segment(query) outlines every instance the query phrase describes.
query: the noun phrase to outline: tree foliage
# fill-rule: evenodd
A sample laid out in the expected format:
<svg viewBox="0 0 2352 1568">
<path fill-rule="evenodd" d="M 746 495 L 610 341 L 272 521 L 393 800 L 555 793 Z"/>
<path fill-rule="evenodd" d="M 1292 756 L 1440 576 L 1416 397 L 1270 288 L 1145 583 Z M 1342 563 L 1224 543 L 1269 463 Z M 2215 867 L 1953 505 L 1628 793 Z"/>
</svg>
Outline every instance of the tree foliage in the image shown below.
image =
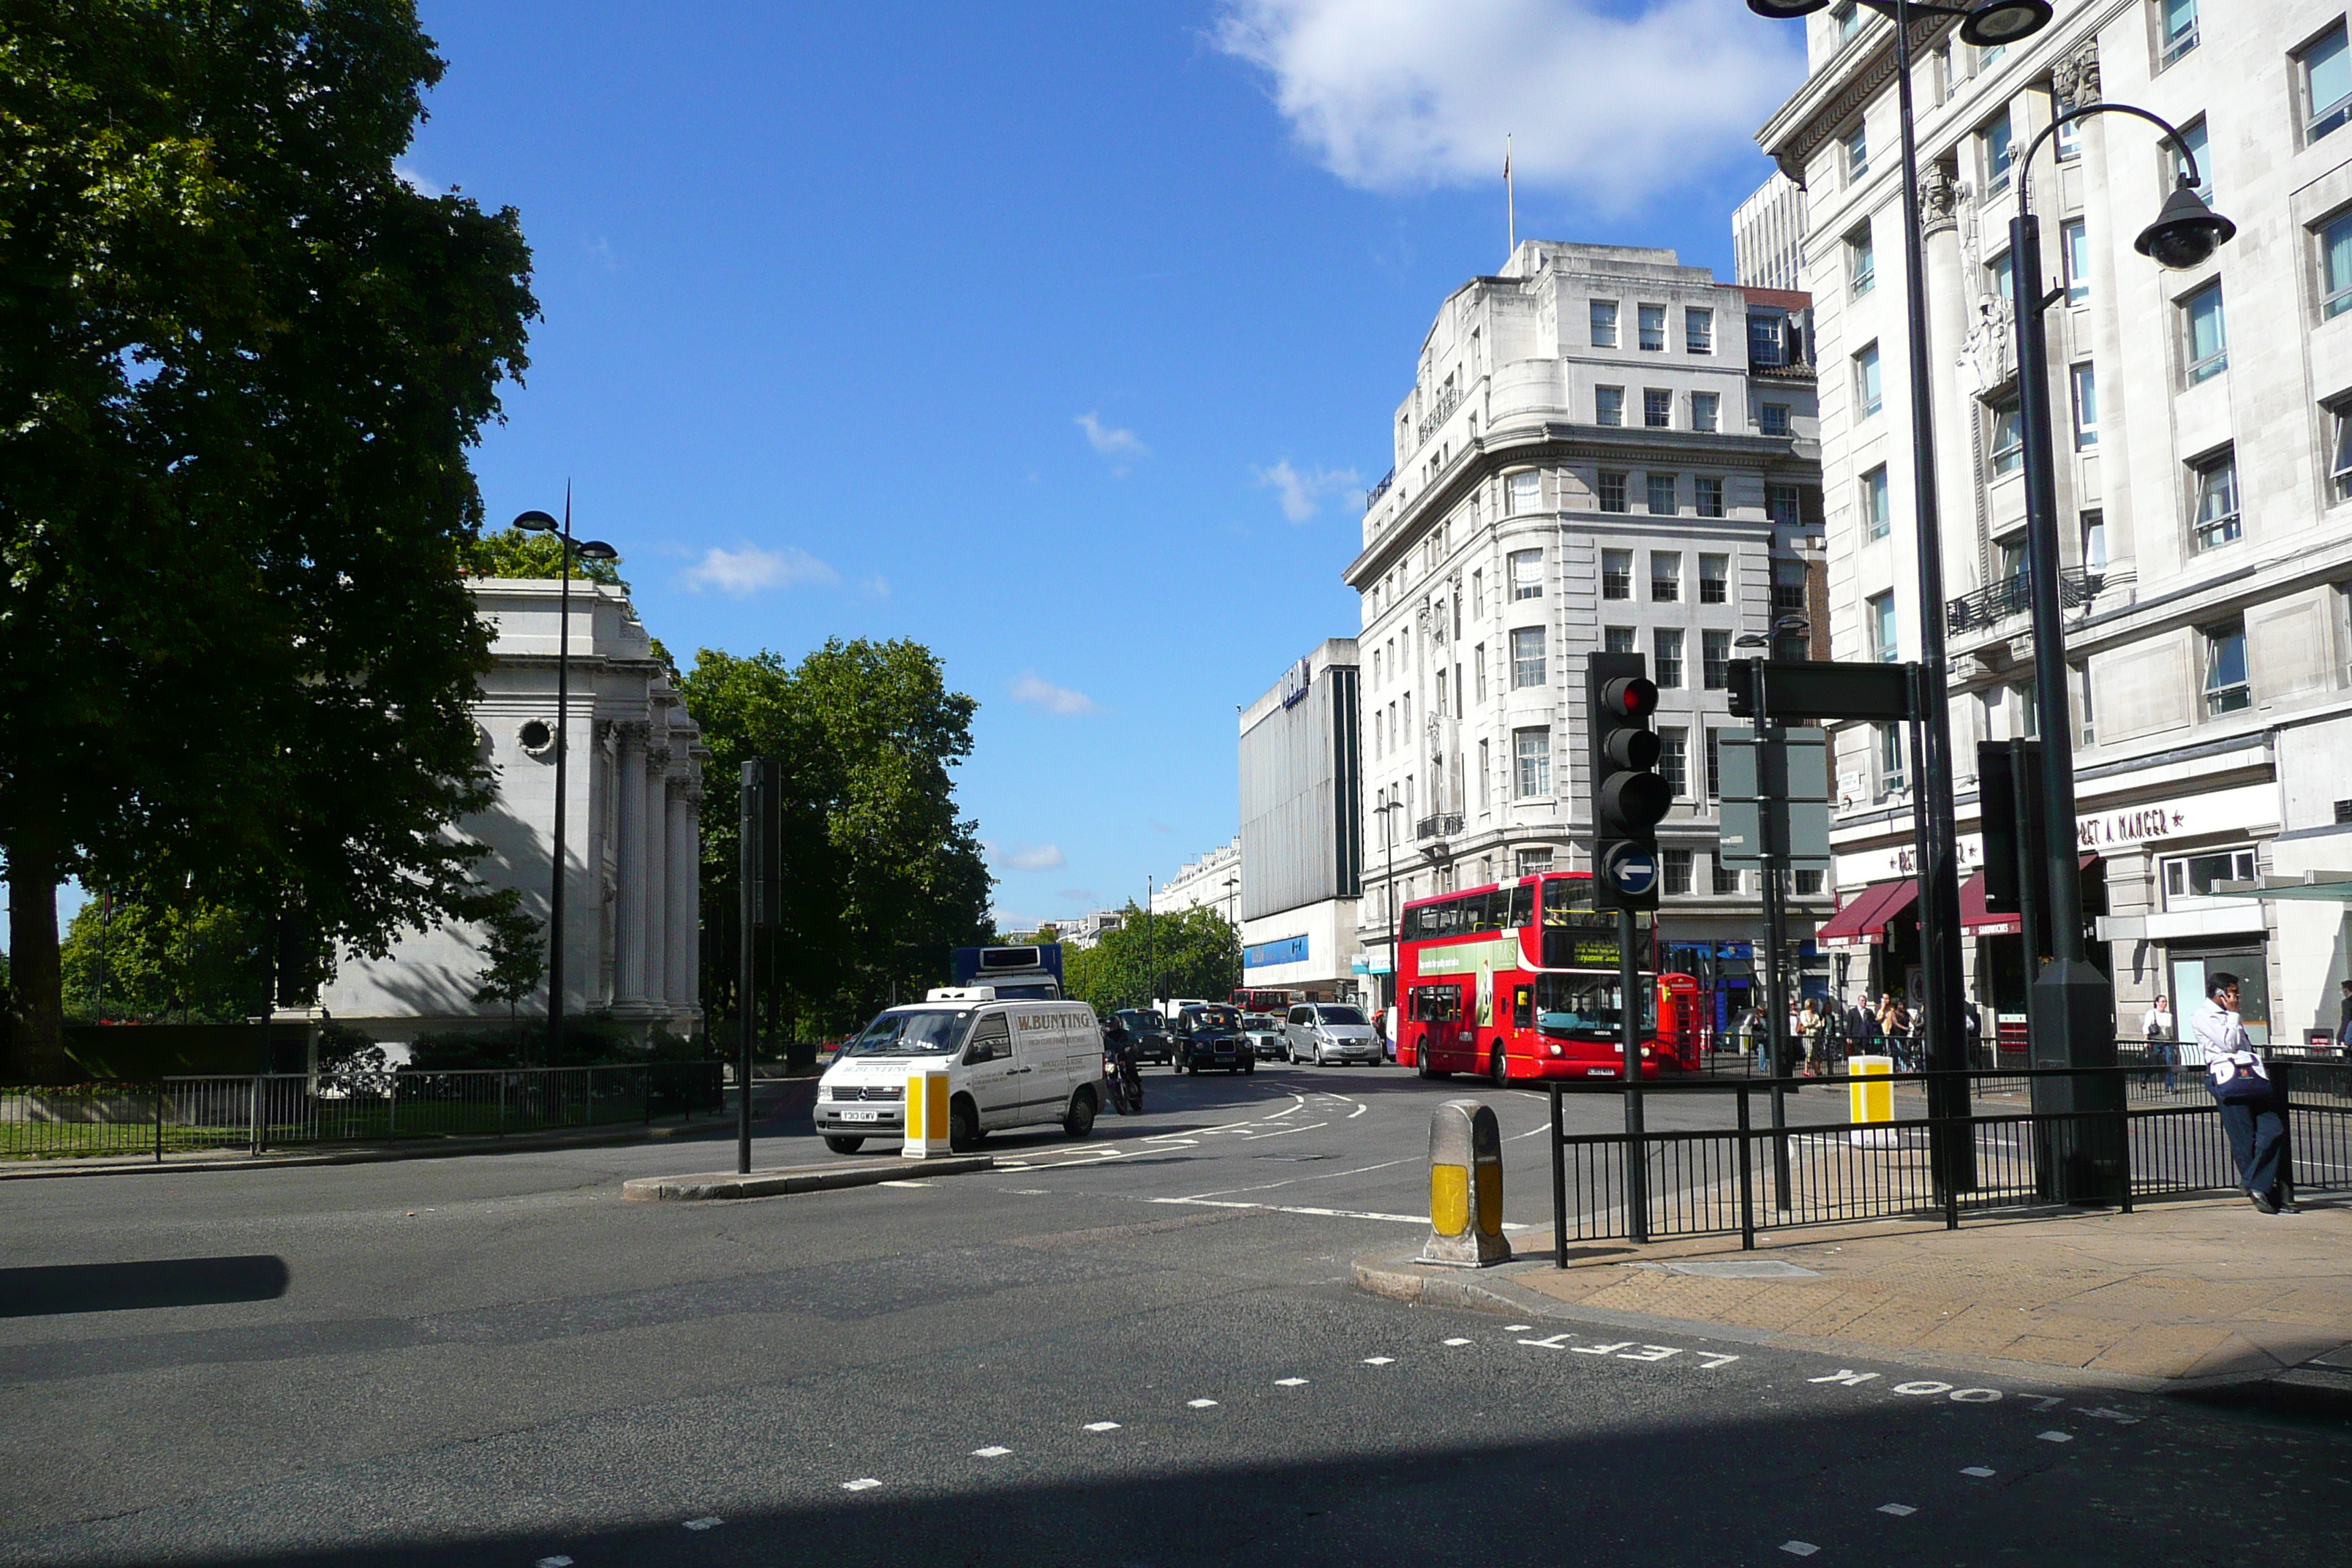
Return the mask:
<svg viewBox="0 0 2352 1568">
<path fill-rule="evenodd" d="M 248 922 L 229 908 L 191 900 L 155 902 L 101 894 L 87 900 L 72 921 L 61 950 L 64 1004 L 69 1015 L 104 1021 L 226 1023 L 251 1016 L 257 1011 L 269 978 L 259 940 Z"/>
<path fill-rule="evenodd" d="M 1241 984 L 1242 962 L 1238 932 L 1216 909 L 1201 905 L 1165 914 L 1148 915 L 1130 900 L 1118 927 L 1105 931 L 1095 947 L 1065 954 L 1065 985 L 1069 994 L 1094 1005 L 1097 1010 L 1146 1005 L 1150 999 L 1182 995 L 1223 1000 Z"/>
<path fill-rule="evenodd" d="M 397 927 L 475 912 L 471 847 L 444 827 L 490 799 L 469 706 L 489 651 L 458 564 L 481 520 L 465 450 L 499 410 L 498 384 L 523 368 L 530 258 L 516 214 L 410 188 L 393 171 L 442 67 L 406 0 L 7 0 L 0 25 L 0 840 L 12 886 L 13 1034 L 20 1071 L 53 1061 L 61 996 L 57 930 L 42 913 L 62 877 L 297 921 L 324 945 L 382 952 Z"/>
<path fill-rule="evenodd" d="M 948 689 L 940 662 L 927 647 L 912 642 L 833 639 L 793 667 L 770 651 L 745 658 L 704 648 L 679 687 L 710 751 L 702 822 L 706 1006 L 716 1016 L 733 1012 L 737 969 L 740 763 L 758 756 L 782 763 L 785 924 L 763 941 L 762 980 L 777 1002 L 767 1029 L 800 1039 L 849 1029 L 879 1005 L 949 979 L 950 949 L 987 939 L 990 882 L 973 822 L 958 817 L 951 771 L 971 751 L 974 699 Z"/>
<path fill-rule="evenodd" d="M 547 975 L 548 961 L 542 921 L 520 909 L 519 891 L 511 888 L 499 890 L 499 907 L 480 922 L 485 934 L 484 966 L 477 977 L 476 1004 L 505 1002 L 509 1009 L 509 1027 L 516 1027 L 518 1005 L 532 996 Z"/>
<path fill-rule="evenodd" d="M 564 551 L 560 538 L 549 531 L 528 531 L 510 527 L 485 533 L 462 544 L 459 556 L 466 574 L 485 578 L 556 580 L 565 574 L 563 568 Z M 618 573 L 619 561 L 583 560 L 574 554 L 568 574 L 575 581 L 587 580 L 604 584 L 626 587 Z"/>
</svg>

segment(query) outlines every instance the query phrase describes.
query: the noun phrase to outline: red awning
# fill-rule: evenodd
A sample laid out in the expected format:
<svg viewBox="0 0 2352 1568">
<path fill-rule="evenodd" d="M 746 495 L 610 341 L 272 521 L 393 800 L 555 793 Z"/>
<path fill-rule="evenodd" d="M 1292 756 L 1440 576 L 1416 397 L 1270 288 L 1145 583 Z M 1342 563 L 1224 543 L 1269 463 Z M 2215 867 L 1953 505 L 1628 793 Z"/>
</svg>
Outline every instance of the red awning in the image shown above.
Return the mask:
<svg viewBox="0 0 2352 1568">
<path fill-rule="evenodd" d="M 1884 944 L 1886 924 L 1908 909 L 1916 898 L 1916 883 L 1912 878 L 1869 885 L 1853 897 L 1817 932 L 1817 942 L 1824 948 L 1855 948 Z"/>
<path fill-rule="evenodd" d="M 1963 932 L 1969 937 L 1986 937 L 2021 933 L 2021 913 L 1989 911 L 1986 906 L 1986 877 L 1980 869 L 1964 884 L 1959 894 L 1960 920 Z"/>
</svg>

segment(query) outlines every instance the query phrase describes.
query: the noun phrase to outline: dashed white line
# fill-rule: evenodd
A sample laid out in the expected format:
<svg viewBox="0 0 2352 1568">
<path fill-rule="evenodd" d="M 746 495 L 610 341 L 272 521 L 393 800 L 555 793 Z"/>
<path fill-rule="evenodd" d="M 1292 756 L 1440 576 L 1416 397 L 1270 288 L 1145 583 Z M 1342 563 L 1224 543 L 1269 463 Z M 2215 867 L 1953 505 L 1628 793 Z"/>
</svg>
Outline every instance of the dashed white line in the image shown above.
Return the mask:
<svg viewBox="0 0 2352 1568">
<path fill-rule="evenodd" d="M 1793 1539 L 1782 1543 L 1779 1549 L 1783 1552 L 1800 1557 L 1810 1557 L 1820 1550 L 1815 1544 Z"/>
<path fill-rule="evenodd" d="M 1363 1358 L 1362 1364 L 1377 1366 L 1391 1364 L 1395 1358 L 1385 1356 L 1374 1356 Z"/>
<path fill-rule="evenodd" d="M 1531 1331 L 1533 1325 L 1522 1323 L 1518 1324 L 1506 1325 L 1504 1331 L 1510 1332 L 1519 1332 Z"/>
<path fill-rule="evenodd" d="M 1977 1478 L 1990 1478 L 1997 1473 L 1994 1468 L 1979 1466 L 1964 1467 L 1959 1473 Z"/>
<path fill-rule="evenodd" d="M 1454 1347 L 1468 1345 L 1474 1342 L 1472 1339 L 1462 1337 L 1455 1337 L 1444 1340 L 1442 1343 L 1446 1346 Z"/>
<path fill-rule="evenodd" d="M 992 1445 L 971 1451 L 973 1457 L 993 1458 L 1004 1457 L 1012 1451 L 1009 1447 L 999 1445 Z"/>
<path fill-rule="evenodd" d="M 1303 1386 L 1307 1384 L 1308 1379 L 1295 1376 L 1276 1380 L 1276 1386 L 1291 1387 Z"/>
<path fill-rule="evenodd" d="M 574 1560 L 566 1555 L 553 1555 L 536 1560 L 535 1568 L 572 1568 Z"/>
<path fill-rule="evenodd" d="M 1195 1409 L 1203 1409 L 1216 1406 L 1219 1403 L 1213 1399 L 1202 1398 L 1195 1398 L 1188 1402 L 1188 1407 Z"/>
<path fill-rule="evenodd" d="M 2069 1443 L 2074 1439 L 2071 1434 L 2058 1430 L 2052 1430 L 2037 1434 L 2040 1440 L 2059 1444 Z"/>
<path fill-rule="evenodd" d="M 1120 1429 L 1120 1423 L 1110 1421 L 1100 1421 L 1087 1424 L 1083 1428 L 1089 1432 L 1102 1433 Z"/>
<path fill-rule="evenodd" d="M 860 1478 L 841 1484 L 841 1489 L 856 1492 L 878 1488 L 882 1483 L 876 1478 Z"/>
<path fill-rule="evenodd" d="M 1906 1517 L 1917 1511 L 1916 1508 L 1905 1504 L 1889 1502 L 1879 1506 L 1876 1511 L 1895 1517 Z"/>
<path fill-rule="evenodd" d="M 702 1531 L 719 1527 L 724 1523 L 723 1519 L 714 1516 L 706 1516 L 684 1521 L 683 1528 L 690 1531 Z"/>
</svg>

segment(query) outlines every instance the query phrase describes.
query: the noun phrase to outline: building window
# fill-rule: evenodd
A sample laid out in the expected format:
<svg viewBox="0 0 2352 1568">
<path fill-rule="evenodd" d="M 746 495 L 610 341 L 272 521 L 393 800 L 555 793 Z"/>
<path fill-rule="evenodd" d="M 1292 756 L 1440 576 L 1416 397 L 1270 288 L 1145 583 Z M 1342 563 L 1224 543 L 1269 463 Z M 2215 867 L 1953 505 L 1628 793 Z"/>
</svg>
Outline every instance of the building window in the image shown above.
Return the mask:
<svg viewBox="0 0 2352 1568">
<path fill-rule="evenodd" d="M 1677 509 L 1675 477 L 1671 474 L 1650 473 L 1646 475 L 1647 508 L 1652 515 L 1675 515 Z"/>
<path fill-rule="evenodd" d="M 1772 563 L 1774 579 L 1771 598 L 1772 606 L 1776 615 L 1804 613 L 1808 606 L 1808 569 L 1805 561 L 1780 559 Z"/>
<path fill-rule="evenodd" d="M 1836 32 L 1836 41 L 1841 46 L 1853 38 L 1861 28 L 1861 12 L 1859 5 L 1850 1 L 1834 13 L 1832 18 Z"/>
<path fill-rule="evenodd" d="M 1874 251 L 1870 229 L 1866 225 L 1848 236 L 1845 241 L 1847 267 L 1850 292 L 1856 296 L 1866 294 L 1874 287 Z"/>
<path fill-rule="evenodd" d="M 1627 475 L 1621 471 L 1600 470 L 1596 475 L 1596 495 L 1598 510 L 1606 513 L 1623 513 L 1628 511 L 1627 496 Z"/>
<path fill-rule="evenodd" d="M 2331 505 L 2352 501 L 2352 397 L 2336 401 L 2326 410 L 2329 429 L 2329 499 Z"/>
<path fill-rule="evenodd" d="M 1893 722 L 1874 723 L 1875 798 L 1881 800 L 1907 789 L 1904 725 Z"/>
<path fill-rule="evenodd" d="M 1702 633 L 1703 671 L 1703 686 L 1707 690 L 1726 690 L 1727 684 L 1727 669 L 1731 648 L 1731 633 L 1723 629 L 1704 629 Z"/>
<path fill-rule="evenodd" d="M 1670 389 L 1644 389 L 1643 399 L 1644 426 L 1650 428 L 1670 428 L 1673 395 Z"/>
<path fill-rule="evenodd" d="M 1688 792 L 1687 733 L 1679 728 L 1660 731 L 1660 755 L 1657 771 L 1669 788 L 1672 798 L 1681 800 Z"/>
<path fill-rule="evenodd" d="M 1790 409 L 1786 404 L 1765 403 L 1760 405 L 1759 416 L 1759 434 L 1769 437 L 1785 437 L 1790 434 Z"/>
<path fill-rule="evenodd" d="M 2195 166 L 2195 182 L 2191 186 L 2202 201 L 2211 202 L 2214 184 L 2213 161 L 2209 151 L 2208 122 L 2200 116 L 2180 128 L 2180 147 L 2170 147 L 2172 178 L 2169 184 L 2175 187 L 2189 177 L 2192 159 Z"/>
<path fill-rule="evenodd" d="M 1766 489 L 1767 511 L 1769 520 L 1776 525 L 1800 526 L 1802 519 L 1801 496 L 1798 486 L 1782 483 L 1768 483 Z"/>
<path fill-rule="evenodd" d="M 1490 742 L 1483 738 L 1477 744 L 1477 773 L 1478 809 L 1483 812 L 1490 809 Z M 1485 874 L 1482 861 L 1482 879 Z"/>
<path fill-rule="evenodd" d="M 2198 0 L 2158 0 L 2159 69 L 2169 67 L 2199 45 Z"/>
<path fill-rule="evenodd" d="M 1720 731 L 1709 728 L 1705 732 L 1704 751 L 1705 758 L 1705 778 L 1706 795 L 1709 800 L 1719 799 L 1721 792 L 1720 778 Z"/>
<path fill-rule="evenodd" d="M 1869 167 L 1869 152 L 1865 124 L 1858 121 L 1842 140 L 1846 182 L 1851 184 L 1859 181 L 1867 174 Z"/>
<path fill-rule="evenodd" d="M 1549 730 L 1546 728 L 1530 728 L 1513 731 L 1516 795 L 1522 799 L 1549 795 L 1551 791 L 1550 773 Z M 1521 858 L 1523 872 L 1528 856 L 1523 853 Z M 1547 852 L 1544 862 L 1548 866 L 1549 858 Z"/>
<path fill-rule="evenodd" d="M 1472 571 L 1471 577 L 1472 601 L 1472 612 L 1474 618 L 1483 618 L 1485 614 L 1483 593 L 1483 569 Z"/>
<path fill-rule="evenodd" d="M 2089 254 L 2086 226 L 2082 219 L 2070 219 L 2062 224 L 2062 246 L 2064 261 L 2066 294 L 2070 305 L 2085 303 L 2088 294 Z"/>
<path fill-rule="evenodd" d="M 1713 354 L 1713 310 L 1685 307 L 1685 341 L 1686 352 L 1693 354 Z"/>
<path fill-rule="evenodd" d="M 2210 718 L 2242 710 L 2251 706 L 2244 631 L 2242 622 L 2231 622 L 2220 626 L 2206 628 L 2202 633 L 2205 649 L 2203 694 L 2206 713 Z"/>
<path fill-rule="evenodd" d="M 2068 121 L 2057 125 L 2053 139 L 2055 159 L 2062 163 L 2073 163 L 2079 159 L 2081 152 L 2081 121 Z M 2053 112 L 2059 114 L 2067 113 L 2081 106 L 2073 101 L 2053 102 Z"/>
<path fill-rule="evenodd" d="M 1868 417 L 1879 414 L 1882 405 L 1879 345 L 1873 342 L 1853 356 L 1855 396 L 1860 417 Z"/>
<path fill-rule="evenodd" d="M 1720 477 L 1698 476 L 1694 479 L 1696 514 L 1701 517 L 1719 519 L 1725 517 L 1724 481 Z"/>
<path fill-rule="evenodd" d="M 1481 643 L 1474 647 L 1473 668 L 1474 671 L 1475 700 L 1481 703 L 1485 702 L 1487 693 L 1485 644 Z"/>
<path fill-rule="evenodd" d="M 1657 628 L 1654 633 L 1653 680 L 1662 689 L 1677 689 L 1684 685 L 1683 668 L 1684 632 L 1677 628 Z"/>
<path fill-rule="evenodd" d="M 1514 602 L 1541 598 L 1543 590 L 1543 559 L 1540 548 L 1513 551 L 1507 558 L 1511 598 Z"/>
<path fill-rule="evenodd" d="M 1631 583 L 1633 553 L 1630 550 L 1604 549 L 1601 553 L 1602 574 L 1602 595 L 1605 600 L 1629 600 L 1631 596 Z"/>
<path fill-rule="evenodd" d="M 2227 881 L 2252 882 L 2256 877 L 2256 849 L 2252 846 L 2170 859 L 2162 862 L 2164 889 L 2167 899 L 2210 897 L 2215 884 Z"/>
<path fill-rule="evenodd" d="M 1665 328 L 1666 306 L 1643 304 L 1637 307 L 1639 349 L 1647 352 L 1663 352 L 1665 348 Z"/>
<path fill-rule="evenodd" d="M 1984 127 L 1979 135 L 1986 191 L 1988 195 L 1998 195 L 2009 187 L 2013 153 L 2011 115 L 2005 109 Z"/>
<path fill-rule="evenodd" d="M 2194 500 L 2192 529 L 2194 548 L 2201 552 L 2236 542 L 2242 534 L 2233 448 L 2225 448 L 2221 452 L 2191 464 Z"/>
<path fill-rule="evenodd" d="M 1889 502 L 1888 474 L 1885 465 L 1880 465 L 1866 472 L 1860 481 L 1863 521 L 1867 537 L 1873 540 L 1886 538 L 1891 531 L 1891 510 Z"/>
<path fill-rule="evenodd" d="M 1876 662 L 1895 662 L 1898 657 L 1898 633 L 1894 593 L 1890 590 L 1869 596 L 1865 601 L 1865 625 L 1870 639 L 1870 658 Z"/>
<path fill-rule="evenodd" d="M 2091 510 L 2081 513 L 2081 552 L 2084 567 L 2091 572 L 2104 571 L 2107 564 L 2106 545 L 2102 510 Z"/>
<path fill-rule="evenodd" d="M 2317 235 L 2322 319 L 2330 319 L 2352 310 L 2352 210 L 2347 210 L 2327 222 Z"/>
<path fill-rule="evenodd" d="M 1516 873 L 1520 877 L 1535 875 L 1549 870 L 1553 861 L 1553 852 L 1549 848 L 1517 850 L 1516 857 Z"/>
<path fill-rule="evenodd" d="M 1513 628 L 1509 635 L 1512 663 L 1512 685 L 1515 689 L 1546 685 L 1545 631 L 1541 626 Z"/>
<path fill-rule="evenodd" d="M 1591 347 L 1616 348 L 1619 344 L 1619 308 L 1617 300 L 1590 300 L 1589 310 Z"/>
<path fill-rule="evenodd" d="M 1719 856 L 1713 860 L 1711 868 L 1711 890 L 1717 897 L 1730 897 L 1738 895 L 1742 889 L 1742 875 L 1738 868 L 1726 865 Z"/>
<path fill-rule="evenodd" d="M 1624 392 L 1622 387 L 1601 386 L 1596 388 L 1596 424 L 1605 427 L 1620 427 L 1623 425 Z"/>
<path fill-rule="evenodd" d="M 1704 553 L 1699 556 L 1699 602 L 1703 605 L 1720 605 L 1727 603 L 1728 555 Z"/>
<path fill-rule="evenodd" d="M 1817 898 L 1822 896 L 1825 873 L 1822 868 L 1796 868 L 1792 875 L 1794 895 L 1801 898 Z"/>
<path fill-rule="evenodd" d="M 1506 515 L 1526 515 L 1538 510 L 1540 506 L 1540 476 L 1531 469 L 1510 473 L 1506 479 Z"/>
<path fill-rule="evenodd" d="M 1652 551 L 1650 554 L 1650 599 L 1656 603 L 1673 603 L 1680 600 L 1681 552 Z"/>
<path fill-rule="evenodd" d="M 1691 396 L 1692 430 L 1696 431 L 1712 433 L 1719 430 L 1719 394 L 1708 392 L 1694 392 Z"/>
<path fill-rule="evenodd" d="M 2098 422 L 2094 366 L 2085 362 L 2071 366 L 2074 440 L 2076 450 L 2088 450 L 2098 446 Z"/>
<path fill-rule="evenodd" d="M 1986 262 L 1990 291 L 2005 304 L 2014 300 L 2014 261 L 2011 252 L 2005 251 Z M 2002 313 L 2006 317 L 2011 313 L 2005 309 Z"/>
<path fill-rule="evenodd" d="M 1997 478 L 2016 472 L 2021 468 L 2022 440 L 2020 400 L 2015 394 L 2011 394 L 1994 400 L 1986 408 L 1989 434 L 1988 445 L 1990 473 Z"/>
<path fill-rule="evenodd" d="M 2221 284 L 2217 279 L 2189 295 L 2179 305 L 2186 383 L 2193 386 L 2228 369 L 2226 331 Z"/>
<path fill-rule="evenodd" d="M 1612 626 L 1604 627 L 1604 651 L 1615 654 L 1627 654 L 1635 652 L 1635 630 L 1631 626 Z"/>
<path fill-rule="evenodd" d="M 1679 847 L 1664 847 L 1661 852 L 1662 894 L 1668 896 L 1687 896 L 1692 892 L 1694 863 L 1692 849 Z"/>
<path fill-rule="evenodd" d="M 1787 362 L 1787 353 L 1783 317 L 1774 313 L 1754 312 L 1748 317 L 1750 362 L 1754 366 L 1780 366 Z"/>
<path fill-rule="evenodd" d="M 2352 120 L 2352 53 L 2347 53 L 2346 23 L 2339 19 L 2332 27 L 2296 54 L 2305 111 L 2306 142 L 2318 140 Z"/>
</svg>

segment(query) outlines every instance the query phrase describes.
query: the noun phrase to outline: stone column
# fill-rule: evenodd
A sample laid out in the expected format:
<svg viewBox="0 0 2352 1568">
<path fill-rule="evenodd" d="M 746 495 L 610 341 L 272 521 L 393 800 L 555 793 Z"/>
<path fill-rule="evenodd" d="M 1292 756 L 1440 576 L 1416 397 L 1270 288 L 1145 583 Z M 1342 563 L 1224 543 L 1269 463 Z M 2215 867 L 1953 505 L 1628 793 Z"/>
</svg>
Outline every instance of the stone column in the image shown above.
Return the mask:
<svg viewBox="0 0 2352 1568">
<path fill-rule="evenodd" d="M 1920 205 L 1927 279 L 1937 493 L 1947 588 L 1953 597 L 1982 584 L 1981 510 L 1973 462 L 1977 405 L 1956 374 L 1966 337 L 1972 297 L 1960 251 L 1958 212 L 1963 190 L 1940 164 L 1921 171 Z"/>
<path fill-rule="evenodd" d="M 698 1007 L 698 810 L 702 791 L 691 777 L 673 779 L 669 803 L 669 858 L 668 882 L 670 910 L 667 925 L 667 975 L 665 992 L 673 1008 L 684 1011 Z"/>
<path fill-rule="evenodd" d="M 641 961 L 645 999 L 658 1005 L 667 999 L 667 927 L 668 916 L 667 777 L 672 752 L 666 741 L 648 748 L 645 777 L 646 802 L 642 826 L 644 846 L 641 853 L 646 870 Z"/>
<path fill-rule="evenodd" d="M 646 844 L 647 726 L 640 721 L 617 724 L 615 837 L 618 860 L 614 928 L 615 973 L 614 1000 L 617 1006 L 641 1003 L 646 995 L 643 936 L 646 886 Z"/>
</svg>

